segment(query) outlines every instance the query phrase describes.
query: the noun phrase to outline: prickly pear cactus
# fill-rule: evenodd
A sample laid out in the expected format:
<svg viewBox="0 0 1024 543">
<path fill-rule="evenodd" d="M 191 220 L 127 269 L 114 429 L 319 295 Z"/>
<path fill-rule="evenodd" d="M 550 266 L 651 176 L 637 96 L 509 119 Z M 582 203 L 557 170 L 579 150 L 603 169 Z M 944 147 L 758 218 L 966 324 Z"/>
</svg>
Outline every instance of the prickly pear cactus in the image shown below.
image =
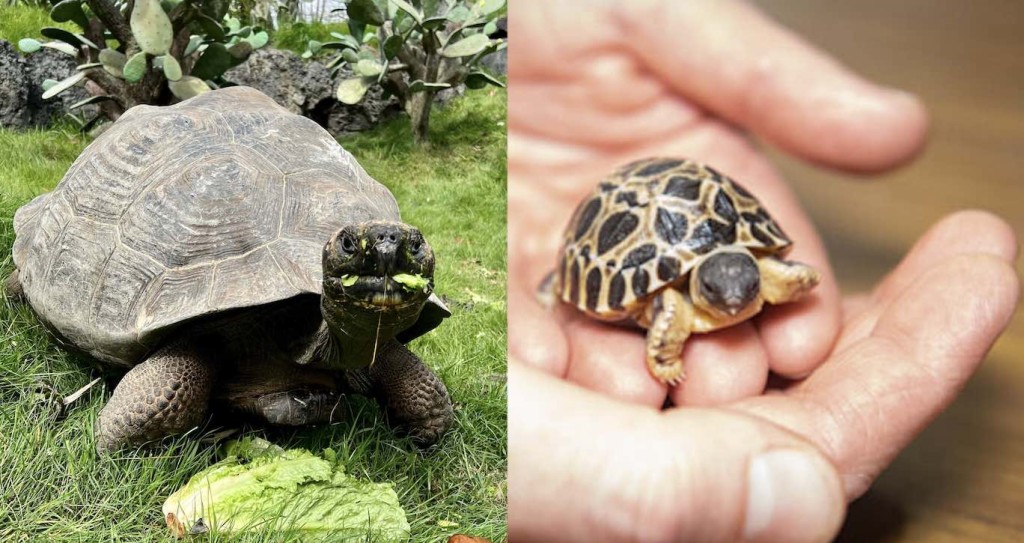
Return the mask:
<svg viewBox="0 0 1024 543">
<path fill-rule="evenodd" d="M 332 75 L 346 65 L 352 70 L 354 76 L 340 82 L 336 90 L 337 99 L 344 104 L 357 104 L 372 86 L 379 85 L 397 98 L 412 119 L 414 139 L 421 143 L 426 143 L 430 110 L 436 92 L 465 83 L 469 88 L 480 88 L 487 85 L 504 86 L 503 82 L 482 68 L 479 61 L 489 54 L 507 47 L 506 40 L 490 38 L 497 31 L 497 20 L 507 12 L 506 0 L 345 0 L 350 34 L 333 33 L 334 41 L 326 42 L 310 41 L 304 57 L 312 57 L 324 51 L 335 51 L 336 55 L 327 66 L 333 70 Z"/>
<path fill-rule="evenodd" d="M 153 0 L 136 0 L 132 2 L 112 0 L 61 0 L 49 12 L 53 21 L 77 24 L 79 33 L 51 26 L 40 30 L 49 42 L 27 38 L 19 41 L 19 48 L 27 54 L 49 47 L 75 58 L 79 65 L 75 74 L 47 86 L 43 98 L 52 98 L 74 87 L 85 85 L 93 96 L 71 107 L 98 104 L 102 113 L 89 120 L 70 114 L 86 129 L 103 117 L 114 120 L 127 109 L 138 104 L 164 105 L 167 99 L 166 88 L 177 99 L 186 99 L 224 84 L 223 74 L 229 69 L 246 61 L 253 51 L 266 45 L 269 39 L 267 32 L 259 28 L 241 25 L 237 19 L 226 15 L 229 1 Z"/>
</svg>

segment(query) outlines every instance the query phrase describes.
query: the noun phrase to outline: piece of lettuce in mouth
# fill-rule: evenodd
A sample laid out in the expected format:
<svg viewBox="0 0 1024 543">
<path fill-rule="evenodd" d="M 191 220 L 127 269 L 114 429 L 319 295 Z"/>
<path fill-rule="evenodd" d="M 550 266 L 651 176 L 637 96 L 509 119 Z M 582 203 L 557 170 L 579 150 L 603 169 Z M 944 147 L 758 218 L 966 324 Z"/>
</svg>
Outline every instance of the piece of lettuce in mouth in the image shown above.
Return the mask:
<svg viewBox="0 0 1024 543">
<path fill-rule="evenodd" d="M 356 275 L 341 275 L 342 286 L 349 287 L 353 285 L 357 282 L 359 277 Z"/>
<path fill-rule="evenodd" d="M 403 288 L 410 291 L 422 290 L 426 292 L 430 284 L 430 280 L 418 274 L 395 274 L 391 278 L 404 286 Z"/>
<path fill-rule="evenodd" d="M 227 444 L 227 458 L 193 476 L 186 485 L 171 495 L 165 502 L 162 509 L 166 522 L 176 536 L 207 531 L 235 533 L 247 532 L 296 534 L 304 540 L 344 541 L 404 541 L 409 537 L 410 527 L 392 484 L 361 480 L 346 474 L 343 466 L 334 462 L 334 452 L 328 448 L 323 458 L 303 449 L 284 450 L 263 440 L 251 438 Z"/>
</svg>

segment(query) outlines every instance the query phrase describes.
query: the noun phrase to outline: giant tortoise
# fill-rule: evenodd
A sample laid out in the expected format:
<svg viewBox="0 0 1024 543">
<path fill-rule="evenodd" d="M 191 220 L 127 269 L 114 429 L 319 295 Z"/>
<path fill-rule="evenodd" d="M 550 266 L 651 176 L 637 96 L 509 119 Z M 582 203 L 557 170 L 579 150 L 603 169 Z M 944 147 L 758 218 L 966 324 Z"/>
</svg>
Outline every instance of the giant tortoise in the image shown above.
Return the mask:
<svg viewBox="0 0 1024 543">
<path fill-rule="evenodd" d="M 137 445 L 196 427 L 212 412 L 232 411 L 281 425 L 324 423 L 338 419 L 341 396 L 351 392 L 375 397 L 386 410 L 389 421 L 423 446 L 436 442 L 452 422 L 452 406 L 444 385 L 405 344 L 437 326 L 450 313 L 433 291 L 434 255 L 419 230 L 402 222 L 395 198 L 318 124 L 284 110 L 255 89 L 234 87 L 209 92 L 170 107 L 137 106 L 128 111 L 81 154 L 55 189 L 20 208 L 15 217 L 14 272 L 7 281 L 8 294 L 25 300 L 59 341 L 110 366 L 128 370 L 97 418 L 96 445 L 100 452 Z"/>
</svg>

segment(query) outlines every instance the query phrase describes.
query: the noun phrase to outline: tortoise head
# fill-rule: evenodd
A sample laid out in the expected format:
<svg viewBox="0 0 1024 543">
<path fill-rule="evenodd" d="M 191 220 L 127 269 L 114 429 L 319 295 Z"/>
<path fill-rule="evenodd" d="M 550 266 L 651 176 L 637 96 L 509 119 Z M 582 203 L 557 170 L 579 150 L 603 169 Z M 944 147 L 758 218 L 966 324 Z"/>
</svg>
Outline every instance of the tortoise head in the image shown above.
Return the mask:
<svg viewBox="0 0 1024 543">
<path fill-rule="evenodd" d="M 703 259 L 694 269 L 691 280 L 691 298 L 697 307 L 714 315 L 734 317 L 744 311 L 759 295 L 761 283 L 760 272 L 757 263 L 751 254 L 744 250 L 723 250 L 712 253 Z"/>
<path fill-rule="evenodd" d="M 382 335 L 393 335 L 414 323 L 433 289 L 434 256 L 431 248 L 418 229 L 403 223 L 391 221 L 374 221 L 344 226 L 331 237 L 323 249 L 323 297 L 322 306 L 325 318 L 337 329 L 357 334 L 376 329 Z"/>
</svg>

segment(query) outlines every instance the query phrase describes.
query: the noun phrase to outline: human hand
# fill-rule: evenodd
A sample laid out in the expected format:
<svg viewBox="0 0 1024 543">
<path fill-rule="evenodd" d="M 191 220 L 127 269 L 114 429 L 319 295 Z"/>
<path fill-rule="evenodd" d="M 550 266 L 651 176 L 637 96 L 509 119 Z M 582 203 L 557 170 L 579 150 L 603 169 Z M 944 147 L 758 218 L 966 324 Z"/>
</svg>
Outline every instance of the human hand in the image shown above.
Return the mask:
<svg viewBox="0 0 1024 543">
<path fill-rule="evenodd" d="M 743 4 L 730 1 L 547 2 L 524 0 L 518 2 L 510 22 L 518 39 L 510 60 L 509 151 L 509 322 L 510 354 L 518 360 L 586 387 L 646 405 L 660 406 L 668 393 L 678 405 L 711 405 L 762 393 L 769 370 L 793 378 L 806 376 L 826 357 L 839 330 L 839 293 L 821 241 L 790 190 L 746 135 L 745 129 L 784 149 L 818 163 L 851 170 L 880 171 L 909 160 L 923 144 L 926 121 L 922 107 L 912 97 L 865 83 Z M 682 156 L 710 164 L 752 190 L 795 242 L 792 259 L 817 267 L 824 279 L 811 296 L 793 305 L 766 308 L 755 320 L 712 334 L 691 337 L 683 351 L 688 381 L 671 391 L 649 376 L 643 362 L 644 335 L 592 321 L 563 308 L 553 315 L 535 302 L 534 291 L 544 275 L 554 267 L 562 231 L 577 204 L 602 176 L 630 160 L 652 156 Z"/>
<path fill-rule="evenodd" d="M 509 527 L 512 541 L 745 541 L 774 542 L 829 541 L 838 531 L 847 502 L 860 495 L 908 442 L 954 398 L 1012 317 L 1020 291 L 1013 265 L 1017 244 L 1012 231 L 1000 220 L 983 212 L 962 212 L 946 218 L 924 235 L 902 262 L 870 295 L 843 300 L 841 334 L 826 361 L 804 380 L 788 388 L 710 408 L 685 407 L 661 411 L 596 394 L 514 361 L 509 367 Z"/>
</svg>

